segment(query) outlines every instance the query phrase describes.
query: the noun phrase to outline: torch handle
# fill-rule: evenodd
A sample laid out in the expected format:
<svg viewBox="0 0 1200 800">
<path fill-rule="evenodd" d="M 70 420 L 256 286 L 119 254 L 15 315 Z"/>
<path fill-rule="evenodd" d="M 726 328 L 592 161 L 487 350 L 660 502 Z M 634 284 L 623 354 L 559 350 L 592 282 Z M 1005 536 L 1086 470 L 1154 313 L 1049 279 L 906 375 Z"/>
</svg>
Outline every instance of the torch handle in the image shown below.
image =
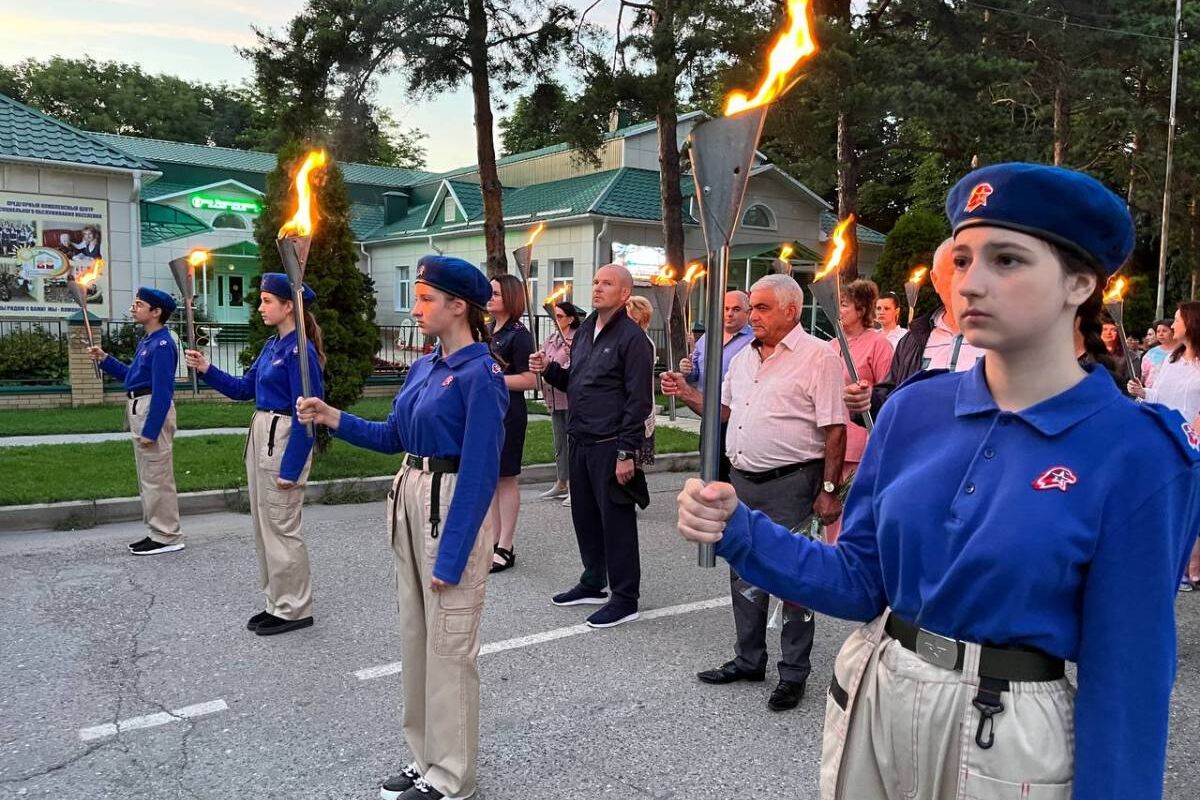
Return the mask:
<svg viewBox="0 0 1200 800">
<path fill-rule="evenodd" d="M 94 338 L 86 307 L 83 307 L 83 319 L 85 327 L 85 332 L 89 348 L 94 346 Z M 92 363 L 94 374 L 97 379 L 102 379 L 102 374 L 98 363 L 93 359 Z"/>
<path fill-rule="evenodd" d="M 186 314 L 187 326 L 188 348 L 193 351 L 196 350 L 196 342 L 194 316 L 193 298 L 189 295 L 186 299 Z M 198 397 L 198 376 L 195 369 L 189 367 L 193 397 Z"/>
<path fill-rule="evenodd" d="M 835 320 L 834 325 L 836 334 L 843 357 L 851 383 L 856 384 L 860 381 L 843 328 L 839 321 Z M 866 431 L 872 432 L 874 423 L 873 416 L 869 409 L 861 413 Z"/>
</svg>

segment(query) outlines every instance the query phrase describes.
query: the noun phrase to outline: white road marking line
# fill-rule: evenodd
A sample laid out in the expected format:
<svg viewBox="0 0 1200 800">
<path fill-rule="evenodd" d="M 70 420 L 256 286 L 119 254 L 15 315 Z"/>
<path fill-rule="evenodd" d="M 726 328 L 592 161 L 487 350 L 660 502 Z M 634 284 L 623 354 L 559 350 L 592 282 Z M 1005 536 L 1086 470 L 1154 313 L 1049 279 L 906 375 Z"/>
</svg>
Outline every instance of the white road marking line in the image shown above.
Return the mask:
<svg viewBox="0 0 1200 800">
<path fill-rule="evenodd" d="M 119 732 L 154 727 L 174 722 L 198 717 L 227 710 L 229 706 L 221 699 L 180 708 L 169 713 L 164 712 L 132 718 L 112 723 L 79 729 L 80 740 L 89 741 L 114 736 Z"/>
<path fill-rule="evenodd" d="M 583 624 L 577 624 L 520 637 L 485 644 L 480 647 L 480 656 L 532 646 L 552 641 L 594 632 L 598 630 Z M 640 620 L 652 620 L 666 618 L 699 611 L 728 606 L 732 603 L 729 595 L 711 599 L 650 610 L 640 614 Z M 364 681 L 401 673 L 402 669 L 401 662 L 397 661 L 359 670 L 353 673 L 356 678 Z"/>
</svg>

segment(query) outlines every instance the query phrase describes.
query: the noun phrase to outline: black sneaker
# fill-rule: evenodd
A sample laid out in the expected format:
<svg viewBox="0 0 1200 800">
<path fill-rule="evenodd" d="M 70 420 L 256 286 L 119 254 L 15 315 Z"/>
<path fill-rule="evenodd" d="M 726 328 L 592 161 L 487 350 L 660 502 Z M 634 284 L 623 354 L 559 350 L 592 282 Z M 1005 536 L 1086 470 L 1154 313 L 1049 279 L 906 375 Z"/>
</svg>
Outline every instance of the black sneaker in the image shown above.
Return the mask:
<svg viewBox="0 0 1200 800">
<path fill-rule="evenodd" d="M 246 628 L 251 631 L 256 630 L 258 626 L 267 621 L 278 618 L 266 611 L 263 611 L 251 617 L 246 624 Z"/>
<path fill-rule="evenodd" d="M 591 628 L 608 628 L 636 620 L 639 616 L 636 606 L 619 605 L 615 602 L 610 602 L 587 618 L 586 623 Z"/>
<path fill-rule="evenodd" d="M 389 778 L 381 785 L 380 796 L 383 800 L 396 800 L 405 792 L 414 786 L 415 782 L 421 778 L 415 761 L 404 768 L 400 774 Z"/>
<path fill-rule="evenodd" d="M 254 630 L 257 635 L 262 636 L 274 635 L 309 627 L 313 625 L 313 617 L 307 617 L 295 620 L 288 620 L 272 616 L 274 617 L 259 624 Z"/>
<path fill-rule="evenodd" d="M 128 549 L 132 551 L 136 548 L 140 547 L 153 542 L 154 541 L 148 536 L 136 542 L 128 544 Z"/>
<path fill-rule="evenodd" d="M 145 556 L 173 552 L 183 550 L 186 545 L 182 542 L 178 542 L 170 544 L 161 543 L 148 538 L 144 542 L 133 545 L 129 548 L 132 555 L 137 556 Z"/>
<path fill-rule="evenodd" d="M 417 778 L 414 782 L 413 786 L 399 796 L 399 800 L 442 800 L 447 797 L 422 778 Z M 452 800 L 459 800 L 457 797 Z"/>
<path fill-rule="evenodd" d="M 602 605 L 608 602 L 608 592 L 589 589 L 578 585 L 571 589 L 556 595 L 552 597 L 552 603 L 558 606 L 569 606 L 585 604 L 592 605 Z"/>
</svg>

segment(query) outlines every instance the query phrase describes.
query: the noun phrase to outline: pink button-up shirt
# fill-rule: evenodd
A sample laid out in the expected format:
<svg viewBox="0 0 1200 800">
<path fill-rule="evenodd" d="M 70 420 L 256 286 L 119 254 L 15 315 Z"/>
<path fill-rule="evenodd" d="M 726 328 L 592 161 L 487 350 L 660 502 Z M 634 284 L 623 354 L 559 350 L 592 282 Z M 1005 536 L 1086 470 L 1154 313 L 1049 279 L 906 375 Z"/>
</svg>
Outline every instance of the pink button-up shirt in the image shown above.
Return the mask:
<svg viewBox="0 0 1200 800">
<path fill-rule="evenodd" d="M 759 472 L 823 458 L 826 436 L 822 428 L 845 423 L 847 418 L 842 398 L 843 379 L 840 359 L 819 340 L 809 334 L 798 324 L 764 361 L 756 341 L 733 357 L 722 384 L 722 403 L 730 408 L 726 450 L 733 467 L 747 472 Z"/>
<path fill-rule="evenodd" d="M 575 330 L 568 329 L 566 336 L 557 331 L 551 334 L 544 343 L 543 351 L 547 358 L 565 368 L 570 366 L 571 345 L 573 341 Z M 542 384 L 544 390 L 547 409 L 552 412 L 568 410 L 568 401 L 566 392 L 556 389 L 544 380 Z"/>
<path fill-rule="evenodd" d="M 873 329 L 868 329 L 848 341 L 852 358 L 860 380 L 865 381 L 872 386 L 885 378 L 890 369 L 894 351 L 886 336 Z M 847 428 L 847 439 L 845 459 L 847 464 L 860 462 L 867 440 L 867 430 L 862 426 L 849 421 Z M 844 382 L 850 384 L 849 370 L 845 367 L 839 342 L 835 339 L 830 341 L 829 345 L 842 365 Z M 851 418 L 849 410 L 846 409 L 847 421 Z"/>
</svg>

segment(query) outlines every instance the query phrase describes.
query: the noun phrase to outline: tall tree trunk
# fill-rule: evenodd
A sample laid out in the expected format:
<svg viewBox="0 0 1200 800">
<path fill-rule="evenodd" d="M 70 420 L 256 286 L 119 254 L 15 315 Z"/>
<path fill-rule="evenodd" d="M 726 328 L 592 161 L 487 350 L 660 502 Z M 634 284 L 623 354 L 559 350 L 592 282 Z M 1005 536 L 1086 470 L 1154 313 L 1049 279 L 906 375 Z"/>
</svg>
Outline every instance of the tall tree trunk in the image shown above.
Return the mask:
<svg viewBox="0 0 1200 800">
<path fill-rule="evenodd" d="M 1144 146 L 1144 138 L 1141 126 L 1136 125 L 1134 132 L 1129 164 L 1126 204 L 1132 207 L 1136 181 L 1136 167 L 1137 159 Z M 1136 80 L 1138 84 L 1136 108 L 1140 109 L 1144 108 L 1146 88 L 1141 69 L 1138 68 Z"/>
<path fill-rule="evenodd" d="M 657 0 L 653 35 L 657 84 L 656 113 L 660 175 L 660 200 L 665 250 L 667 263 L 675 268 L 678 278 L 686 271 L 683 227 L 680 158 L 677 140 L 677 109 L 676 86 L 678 75 L 677 54 L 674 37 L 675 0 Z M 686 346 L 683 312 L 677 295 L 672 308 L 670 327 L 672 346 L 677 361 Z M 672 370 L 677 368 L 677 363 L 668 365 Z"/>
<path fill-rule="evenodd" d="M 1200 276 L 1200 256 L 1197 252 L 1197 248 L 1200 243 L 1200 204 L 1198 204 L 1196 196 L 1192 195 L 1189 204 L 1189 229 L 1191 269 L 1191 281 L 1189 299 L 1194 301 L 1197 297 L 1198 283 Z"/>
<path fill-rule="evenodd" d="M 857 175 L 857 160 L 849 118 L 847 112 L 840 112 L 837 121 L 838 199 L 838 220 L 843 220 L 850 214 L 857 214 L 858 206 Z M 846 282 L 858 278 L 858 252 L 857 225 L 852 225 L 847 228 L 845 236 L 848 246 L 846 258 L 841 272 Z"/>
<path fill-rule="evenodd" d="M 1063 82 L 1061 79 L 1055 89 L 1053 109 L 1054 157 L 1054 165 L 1062 165 L 1067 159 L 1069 151 L 1070 129 L 1070 107 Z"/>
<path fill-rule="evenodd" d="M 489 276 L 507 273 L 502 204 L 502 190 L 497 170 L 493 131 L 493 115 L 490 103 L 490 91 L 487 55 L 487 19 L 483 0 L 468 0 L 468 46 L 477 143 L 477 154 L 485 219 L 484 228 L 486 255 L 486 271 Z"/>
</svg>

